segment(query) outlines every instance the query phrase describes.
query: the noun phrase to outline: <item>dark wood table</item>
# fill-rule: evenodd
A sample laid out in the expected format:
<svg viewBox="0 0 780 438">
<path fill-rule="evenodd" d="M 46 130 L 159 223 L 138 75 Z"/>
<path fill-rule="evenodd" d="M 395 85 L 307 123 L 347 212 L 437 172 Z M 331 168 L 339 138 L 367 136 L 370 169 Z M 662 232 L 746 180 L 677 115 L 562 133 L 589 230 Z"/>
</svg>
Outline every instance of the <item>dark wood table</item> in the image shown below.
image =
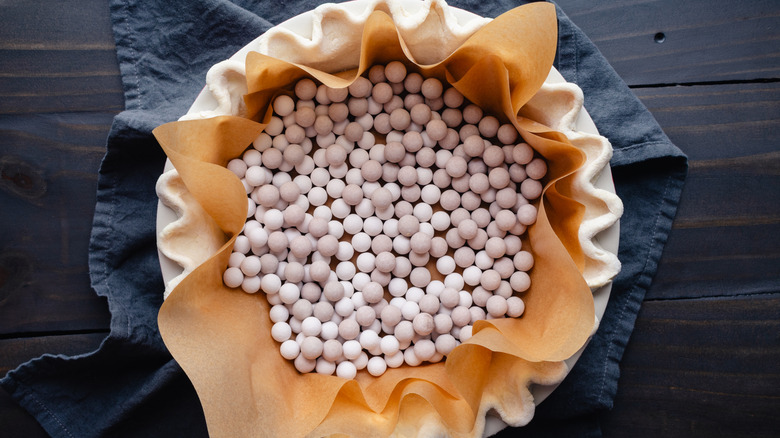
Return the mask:
<svg viewBox="0 0 780 438">
<path fill-rule="evenodd" d="M 780 173 L 780 1 L 560 0 L 559 4 L 592 39 L 661 124 L 668 136 L 690 157 L 690 170 L 672 233 L 626 351 L 614 409 L 602 418 L 605 436 L 778 436 L 780 427 Z M 110 316 L 105 299 L 96 296 L 89 284 L 87 257 L 98 170 L 113 116 L 123 109 L 123 98 L 107 3 L 100 0 L 7 0 L 0 3 L 0 375 L 43 353 L 79 354 L 94 350 L 109 331 Z M 34 420 L 0 391 L 0 429 L 14 436 L 46 436 Z"/>
</svg>

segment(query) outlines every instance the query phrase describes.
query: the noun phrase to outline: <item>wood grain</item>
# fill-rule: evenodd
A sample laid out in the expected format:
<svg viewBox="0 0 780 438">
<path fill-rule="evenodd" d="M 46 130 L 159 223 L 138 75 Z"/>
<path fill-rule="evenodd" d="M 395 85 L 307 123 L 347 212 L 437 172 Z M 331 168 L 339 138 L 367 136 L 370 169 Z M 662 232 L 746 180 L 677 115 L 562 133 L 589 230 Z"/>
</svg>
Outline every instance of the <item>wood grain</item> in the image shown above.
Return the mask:
<svg viewBox="0 0 780 438">
<path fill-rule="evenodd" d="M 779 152 L 780 130 L 777 121 L 780 116 L 780 83 L 769 83 L 730 84 L 641 88 L 633 90 L 653 114 L 672 141 L 684 150 L 692 162 L 691 167 L 701 166 L 712 168 L 720 160 Z M 745 170 L 766 167 L 766 163 L 759 166 L 740 166 Z"/>
<path fill-rule="evenodd" d="M 124 107 L 121 82 L 109 16 L 108 2 L 95 0 L 30 1 L 12 0 L 0 3 L 0 114 L 41 113 L 75 111 L 120 111 Z"/>
<path fill-rule="evenodd" d="M 105 300 L 95 295 L 90 286 L 87 264 L 88 246 L 99 165 L 105 150 L 105 141 L 113 116 L 124 107 L 107 1 L 39 1 L 33 2 L 13 0 L 0 3 L 0 204 L 0 223 L 8 226 L 0 227 L 0 336 L 6 337 L 28 333 L 107 329 L 110 317 Z"/>
<path fill-rule="evenodd" d="M 777 389 L 780 385 L 780 322 L 777 317 L 780 312 L 780 293 L 747 297 L 694 300 L 645 301 L 621 366 L 621 376 L 614 409 L 604 417 L 604 437 L 622 437 L 693 436 L 766 437 L 775 436 L 780 428 L 780 395 Z"/>
<path fill-rule="evenodd" d="M 636 0 L 616 2 L 609 0 L 561 0 L 557 2 L 567 14 L 595 43 L 616 70 L 629 85 L 671 84 L 753 80 L 780 76 L 780 28 L 777 24 L 779 15 L 776 2 L 769 0 L 752 0 L 736 3 L 724 0 L 704 2 L 668 0 Z M 663 43 L 655 42 L 657 33 L 664 33 Z"/>
<path fill-rule="evenodd" d="M 780 275 L 780 140 L 780 83 L 755 83 L 637 89 L 636 93 L 654 115 L 672 141 L 684 150 L 690 158 L 689 171 L 675 223 L 656 277 L 648 294 L 648 299 L 717 296 L 777 292 L 777 279 Z"/>
<path fill-rule="evenodd" d="M 87 263 L 88 247 L 96 194 L 97 172 L 105 150 L 105 141 L 113 113 L 86 113 L 74 114 L 16 115 L 0 115 L 0 175 L 0 201 L 4 208 L 0 209 L 0 223 L 10 225 L 0 227 L 0 334 L 69 330 L 104 329 L 108 328 L 109 316 L 105 300 L 96 296 L 90 285 Z"/>
</svg>

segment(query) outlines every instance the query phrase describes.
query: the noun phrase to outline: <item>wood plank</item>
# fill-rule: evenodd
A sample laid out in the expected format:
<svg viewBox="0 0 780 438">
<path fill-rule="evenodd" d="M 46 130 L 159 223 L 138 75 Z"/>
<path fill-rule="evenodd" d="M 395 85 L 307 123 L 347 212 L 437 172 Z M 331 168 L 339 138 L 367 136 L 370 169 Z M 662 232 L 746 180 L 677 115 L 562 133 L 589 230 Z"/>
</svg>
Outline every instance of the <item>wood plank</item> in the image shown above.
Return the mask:
<svg viewBox="0 0 780 438">
<path fill-rule="evenodd" d="M 21 47 L 33 49 L 92 48 L 109 49 L 113 46 L 113 39 L 108 2 L 93 0 L 68 0 L 46 1 L 4 0 L 0 6 L 0 23 L 0 40 L 3 47 Z"/>
<path fill-rule="evenodd" d="M 730 1 L 691 2 L 672 0 L 637 0 L 616 2 L 608 0 L 561 0 L 557 2 L 567 14 L 594 42 L 616 70 L 629 85 L 669 84 L 745 80 L 780 77 L 780 29 L 778 25 L 780 14 L 780 3 L 770 0 L 753 0 L 740 2 L 738 8 Z M 664 33 L 663 43 L 655 42 L 657 33 Z"/>
<path fill-rule="evenodd" d="M 667 87 L 634 90 L 669 136 L 690 157 L 690 167 L 674 226 L 656 277 L 648 293 L 650 299 L 750 294 L 771 291 L 780 275 L 780 149 L 780 83 L 757 83 L 707 86 Z"/>
<path fill-rule="evenodd" d="M 751 297 L 689 300 L 648 301 L 644 303 L 622 363 L 618 392 L 613 410 L 605 415 L 603 427 L 605 436 L 622 437 L 629 431 L 631 437 L 688 436 L 771 437 L 780 429 L 780 391 L 780 345 L 777 341 L 777 334 L 780 329 L 780 290 L 774 293 Z"/>
<path fill-rule="evenodd" d="M 726 165 L 733 164 L 728 161 L 710 161 L 752 156 L 776 152 L 780 143 L 780 83 L 753 83 L 749 84 L 729 84 L 706 86 L 684 86 L 636 89 L 632 90 L 653 114 L 671 140 L 688 154 L 693 168 L 697 166 L 711 169 L 719 163 Z M 741 167 L 749 169 L 755 163 L 744 163 Z"/>
<path fill-rule="evenodd" d="M 102 50 L 72 50 L 66 51 L 32 50 L 0 50 L 0 114 L 58 113 L 72 111 L 112 111 L 117 113 L 124 108 L 123 91 L 117 63 L 115 49 Z M 38 68 L 35 64 L 49 64 Z M 68 58 L 60 63 L 61 58 Z"/>
<path fill-rule="evenodd" d="M 769 1 L 742 2 L 737 15 L 728 4 L 701 7 L 699 3 L 665 0 L 617 3 L 606 1 L 563 0 L 560 5 L 595 42 L 629 85 L 778 78 L 778 21 L 778 3 Z M 102 111 L 122 109 L 121 82 L 114 52 L 107 3 L 94 0 L 83 2 L 69 1 L 30 6 L 21 1 L 7 2 L 0 6 L 0 71 L 5 80 L 0 83 L 0 112 L 42 112 L 76 110 Z M 652 36 L 663 30 L 667 36 L 663 44 L 654 43 Z M 714 41 L 708 35 L 720 35 Z"/>
<path fill-rule="evenodd" d="M 706 227 L 687 229 L 673 229 L 656 276 L 646 296 L 650 299 L 668 298 L 749 295 L 776 290 L 780 276 L 780 254 L 778 238 L 780 231 L 780 224 L 763 224 L 747 226 Z"/>
<path fill-rule="evenodd" d="M 777 169 L 780 164 L 780 152 L 754 155 L 745 158 L 755 162 L 753 168 L 726 164 L 706 168 L 693 161 L 691 164 L 675 228 L 696 228 L 710 226 L 723 226 L 773 224 L 780 223 L 780 173 Z"/>
<path fill-rule="evenodd" d="M 0 334 L 67 330 L 106 329 L 110 318 L 104 297 L 98 297 L 90 287 L 87 262 L 89 240 L 96 196 L 97 173 L 105 150 L 105 139 L 113 117 L 112 113 L 78 113 L 28 116 L 0 116 L 0 204 L 0 223 L 8 224 L 0 229 Z"/>
<path fill-rule="evenodd" d="M 85 1 L 69 0 L 53 2 L 32 2 L 13 0 L 0 3 L 0 114 L 82 111 L 110 111 L 119 112 L 124 106 L 121 81 L 116 55 L 107 2 L 94 0 Z"/>
</svg>

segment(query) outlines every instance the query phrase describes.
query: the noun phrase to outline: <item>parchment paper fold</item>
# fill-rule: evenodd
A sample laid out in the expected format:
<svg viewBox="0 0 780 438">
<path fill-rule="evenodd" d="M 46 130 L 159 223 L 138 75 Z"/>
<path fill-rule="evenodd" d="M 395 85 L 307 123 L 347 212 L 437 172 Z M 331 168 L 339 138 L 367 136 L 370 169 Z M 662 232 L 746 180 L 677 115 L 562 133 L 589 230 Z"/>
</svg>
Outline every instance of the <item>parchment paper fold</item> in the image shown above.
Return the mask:
<svg viewBox="0 0 780 438">
<path fill-rule="evenodd" d="M 586 208 L 573 199 L 573 174 L 585 163 L 585 152 L 574 146 L 565 135 L 532 118 L 536 110 L 522 110 L 542 86 L 552 66 L 558 40 L 554 5 L 534 3 L 508 11 L 479 29 L 445 59 L 420 65 L 388 13 L 380 8 L 370 14 L 363 29 L 358 64 L 347 70 L 325 71 L 252 52 L 246 57 L 246 117 L 226 116 L 175 122 L 156 128 L 155 135 L 192 195 L 213 222 L 210 236 L 224 243 L 218 251 L 186 276 L 166 299 L 159 313 L 159 327 L 167 347 L 191 379 L 200 397 L 211 436 L 318 436 L 336 434 L 359 436 L 425 436 L 444 432 L 450 436 L 481 436 L 486 412 L 494 408 L 509 425 L 525 425 L 533 416 L 534 402 L 527 387 L 532 383 L 554 383 L 566 376 L 564 361 L 584 345 L 594 326 L 594 310 L 591 290 L 583 277 L 585 261 L 578 234 Z M 444 363 L 390 369 L 378 379 L 362 370 L 355 380 L 297 372 L 292 364 L 278 355 L 278 344 L 270 336 L 269 306 L 262 293 L 251 295 L 225 287 L 221 280 L 235 236 L 240 232 L 246 215 L 247 198 L 239 180 L 223 166 L 243 151 L 262 130 L 270 114 L 270 101 L 280 93 L 289 93 L 295 80 L 306 76 L 335 87 L 346 86 L 372 64 L 403 60 L 410 70 L 447 81 L 486 111 L 515 124 L 523 139 L 548 161 L 549 170 L 536 224 L 530 226 L 524 243 L 536 256 L 531 289 L 522 294 L 527 310 L 521 318 L 478 321 L 473 338 L 453 351 Z"/>
</svg>

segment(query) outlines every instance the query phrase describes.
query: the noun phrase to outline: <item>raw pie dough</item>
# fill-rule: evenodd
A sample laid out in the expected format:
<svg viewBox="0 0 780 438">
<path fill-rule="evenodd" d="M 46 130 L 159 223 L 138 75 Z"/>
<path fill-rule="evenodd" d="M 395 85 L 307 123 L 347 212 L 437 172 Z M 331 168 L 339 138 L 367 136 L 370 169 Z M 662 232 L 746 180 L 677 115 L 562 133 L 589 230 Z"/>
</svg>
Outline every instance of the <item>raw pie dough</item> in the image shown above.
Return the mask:
<svg viewBox="0 0 780 438">
<path fill-rule="evenodd" d="M 386 11 L 393 19 L 409 49 L 408 57 L 417 63 L 428 64 L 439 62 L 491 19 L 478 17 L 461 25 L 443 0 L 416 3 L 407 11 L 410 2 L 398 0 L 372 0 L 361 12 L 355 13 L 353 8 L 330 4 L 319 6 L 312 13 L 312 26 L 308 35 L 301 35 L 278 26 L 265 33 L 232 58 L 217 64 L 208 72 L 206 81 L 209 92 L 200 97 L 212 101 L 213 110 L 190 112 L 180 120 L 205 118 L 226 115 L 243 116 L 246 111 L 242 97 L 247 92 L 243 59 L 246 51 L 252 50 L 290 62 L 304 64 L 324 71 L 337 72 L 356 66 L 363 25 L 373 10 Z M 584 277 L 592 292 L 609 283 L 621 268 L 616 255 L 602 248 L 596 239 L 597 235 L 617 222 L 623 209 L 620 199 L 612 192 L 596 187 L 594 183 L 612 156 L 612 148 L 606 138 L 576 130 L 576 123 L 583 110 L 583 93 L 577 85 L 552 79 L 558 75 L 552 74 L 524 109 L 537 121 L 566 135 L 572 144 L 585 152 L 588 161 L 576 172 L 573 197 L 586 207 L 578 238 L 585 256 Z M 175 169 L 169 169 L 161 176 L 157 184 L 157 192 L 161 202 L 175 212 L 178 219 L 166 225 L 158 234 L 158 247 L 161 254 L 180 265 L 183 272 L 166 283 L 165 298 L 186 275 L 218 251 L 228 239 L 202 238 L 197 237 L 219 235 L 217 226 L 192 197 L 184 186 Z M 483 399 L 480 407 L 481 419 L 489 409 L 496 409 L 508 424 L 525 425 L 533 416 L 533 397 L 528 393 L 524 405 L 511 410 L 499 405 L 497 400 Z M 565 376 L 565 368 L 559 376 L 534 376 L 537 383 L 554 384 Z M 432 433 L 440 425 L 439 421 L 431 423 Z M 474 430 L 481 431 L 484 425 L 476 424 Z"/>
</svg>

